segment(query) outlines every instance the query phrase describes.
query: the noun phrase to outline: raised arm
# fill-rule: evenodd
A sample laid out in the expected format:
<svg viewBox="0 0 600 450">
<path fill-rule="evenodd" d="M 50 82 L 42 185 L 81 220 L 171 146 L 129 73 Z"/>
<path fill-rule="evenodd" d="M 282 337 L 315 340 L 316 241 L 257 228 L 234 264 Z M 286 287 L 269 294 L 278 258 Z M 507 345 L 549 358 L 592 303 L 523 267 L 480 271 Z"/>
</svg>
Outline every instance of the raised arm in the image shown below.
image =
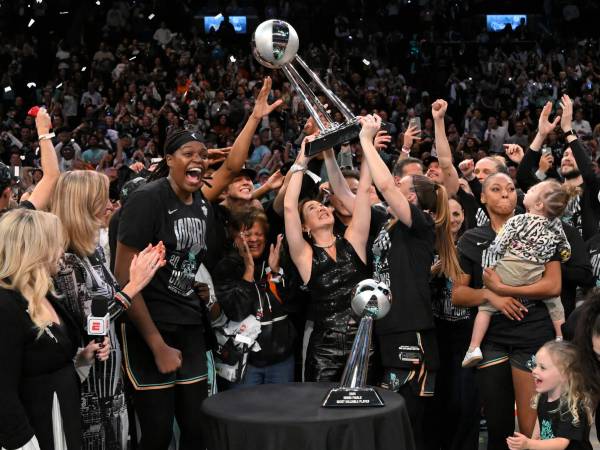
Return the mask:
<svg viewBox="0 0 600 450">
<path fill-rule="evenodd" d="M 210 201 L 216 201 L 221 193 L 237 175 L 242 168 L 248 157 L 248 151 L 254 134 L 263 117 L 268 115 L 283 102 L 281 99 L 269 105 L 267 101 L 271 88 L 272 82 L 270 77 L 266 77 L 263 82 L 263 86 L 257 98 L 253 111 L 241 132 L 236 139 L 228 156 L 224 163 L 212 176 L 212 187 L 205 185 L 201 188 L 205 197 Z"/>
<path fill-rule="evenodd" d="M 38 210 L 46 210 L 59 177 L 60 173 L 56 152 L 52 143 L 51 139 L 43 139 L 39 141 L 41 157 L 41 165 L 43 173 L 43 177 L 36 186 L 28 199 L 34 206 Z M 36 125 L 38 137 L 49 133 L 52 125 L 50 117 L 45 108 L 40 108 L 36 117 Z"/>
<path fill-rule="evenodd" d="M 324 152 L 324 159 L 330 185 L 333 192 L 342 202 L 345 208 L 352 212 L 354 208 L 355 196 L 350 189 L 336 161 L 333 149 L 329 149 Z"/>
<path fill-rule="evenodd" d="M 362 130 L 360 140 L 364 156 L 363 165 L 365 160 L 374 182 L 376 186 L 379 190 L 397 218 L 406 225 L 410 227 L 412 224 L 412 215 L 408 201 L 394 181 L 394 179 L 388 168 L 377 152 L 373 144 L 372 138 L 364 135 Z M 377 116 L 368 115 L 360 119 L 361 123 L 368 122 L 373 126 L 374 123 L 379 127 L 382 120 Z"/>
<path fill-rule="evenodd" d="M 600 183 L 594 171 L 589 157 L 583 145 L 577 137 L 572 135 L 567 135 L 566 140 L 570 147 L 582 177 L 586 185 L 586 190 L 590 190 L 592 199 L 596 197 L 600 188 Z M 563 95 L 561 99 L 561 106 L 563 109 L 563 114 L 561 120 L 561 127 L 564 133 L 572 130 L 572 126 L 573 104 L 568 95 Z"/>
<path fill-rule="evenodd" d="M 367 164 L 361 164 L 360 178 L 357 195 L 354 204 L 352 219 L 345 233 L 345 237 L 350 243 L 363 262 L 367 262 L 367 250 L 366 245 L 368 241 L 371 217 L 370 192 L 372 181 Z M 363 123 L 363 128 L 366 126 Z"/>
<path fill-rule="evenodd" d="M 304 139 L 295 164 L 290 171 L 291 172 L 290 181 L 285 194 L 284 203 L 284 213 L 285 233 L 288 244 L 290 255 L 305 285 L 310 280 L 312 261 L 312 249 L 303 237 L 302 230 L 301 220 L 298 208 L 298 200 L 301 189 L 304 171 L 301 167 L 306 168 L 309 159 L 304 154 L 305 145 L 309 137 Z"/>
<path fill-rule="evenodd" d="M 400 162 L 402 160 L 409 158 L 411 149 L 414 142 L 419 140 L 419 134 L 422 131 L 415 126 L 410 126 L 403 132 L 403 145 L 396 163 Z"/>
<path fill-rule="evenodd" d="M 439 165 L 442 170 L 443 180 L 443 184 L 447 191 L 449 196 L 455 195 L 459 188 L 459 179 L 457 171 L 453 164 L 452 155 L 449 143 L 446 134 L 444 119 L 448 104 L 445 100 L 437 99 L 432 105 L 432 112 L 435 128 L 435 144 Z"/>
</svg>

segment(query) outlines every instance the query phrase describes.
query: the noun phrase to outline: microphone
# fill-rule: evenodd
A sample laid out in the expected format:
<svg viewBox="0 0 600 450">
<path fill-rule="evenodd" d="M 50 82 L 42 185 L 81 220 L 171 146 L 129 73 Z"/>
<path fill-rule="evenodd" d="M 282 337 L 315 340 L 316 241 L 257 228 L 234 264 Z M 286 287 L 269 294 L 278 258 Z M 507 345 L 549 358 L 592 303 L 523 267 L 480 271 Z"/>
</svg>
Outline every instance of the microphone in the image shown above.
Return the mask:
<svg viewBox="0 0 600 450">
<path fill-rule="evenodd" d="M 91 304 L 91 313 L 88 317 L 87 322 L 87 332 L 89 336 L 94 336 L 95 343 L 102 343 L 109 330 L 109 322 L 108 303 L 106 299 L 98 298 L 93 297 Z"/>
</svg>

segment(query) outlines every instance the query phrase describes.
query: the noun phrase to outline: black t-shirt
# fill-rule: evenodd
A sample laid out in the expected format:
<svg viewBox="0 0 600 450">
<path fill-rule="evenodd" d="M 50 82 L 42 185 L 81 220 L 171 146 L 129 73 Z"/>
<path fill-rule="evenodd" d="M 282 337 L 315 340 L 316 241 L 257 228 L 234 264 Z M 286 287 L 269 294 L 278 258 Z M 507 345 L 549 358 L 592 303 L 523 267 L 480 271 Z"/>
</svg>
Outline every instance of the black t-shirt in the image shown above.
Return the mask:
<svg viewBox="0 0 600 450">
<path fill-rule="evenodd" d="M 119 241 L 125 245 L 141 250 L 150 243 L 155 244 L 162 240 L 166 248 L 166 266 L 160 269 L 142 293 L 151 315 L 154 321 L 172 324 L 202 324 L 202 310 L 200 301 L 193 288 L 194 279 L 200 264 L 210 260 L 208 242 L 214 242 L 215 226 L 214 214 L 211 204 L 198 192 L 194 194 L 192 205 L 186 205 L 176 196 L 167 179 L 163 178 L 142 186 L 132 193 L 121 213 L 118 235 Z"/>
<path fill-rule="evenodd" d="M 600 286 L 600 233 L 596 233 L 595 235 L 586 242 L 586 246 L 589 253 L 592 270 L 595 280 L 596 286 Z"/>
<path fill-rule="evenodd" d="M 122 211 L 122 207 L 111 216 L 109 223 L 108 231 L 109 241 L 110 254 L 111 256 L 109 265 L 112 272 L 114 272 L 114 268 L 116 256 L 116 251 L 118 235 L 119 226 L 120 218 Z"/>
<path fill-rule="evenodd" d="M 371 215 L 369 233 L 366 249 L 372 249 L 373 244 L 383 225 L 387 222 L 389 215 L 385 209 L 375 206 L 371 206 Z M 335 221 L 334 224 L 334 234 L 338 236 L 344 236 L 347 228 L 338 217 L 338 216 L 334 214 Z M 372 264 L 372 251 L 367 251 L 367 262 L 369 266 Z"/>
<path fill-rule="evenodd" d="M 433 220 L 430 215 L 411 204 L 412 226 L 408 227 L 398 220 L 388 231 L 387 224 L 383 226 L 373 245 L 373 256 L 374 278 L 389 285 L 392 293 L 392 306 L 390 312 L 383 318 L 376 322 L 375 329 L 378 335 L 433 329 L 434 325 L 429 286 L 430 271 L 434 256 L 434 245 L 435 237 Z"/>
<path fill-rule="evenodd" d="M 540 436 L 541 440 L 557 438 L 564 438 L 570 440 L 567 450 L 593 450 L 589 440 L 590 426 L 582 407 L 578 413 L 579 417 L 579 422 L 577 426 L 573 424 L 573 414 L 565 408 L 559 409 L 559 400 L 549 402 L 546 392 L 539 397 L 537 412 L 540 430 Z"/>
<path fill-rule="evenodd" d="M 554 333 L 548 311 L 543 302 L 519 299 L 529 310 L 521 321 L 512 321 L 500 313 L 494 314 L 486 335 L 486 340 L 502 345 L 532 347 L 541 345 L 554 337 Z M 458 249 L 460 265 L 464 273 L 470 276 L 470 288 L 479 289 L 483 287 L 483 268 L 493 266 L 498 259 L 499 255 L 489 249 L 495 238 L 496 234 L 489 224 L 466 231 L 458 242 Z M 560 260 L 560 255 L 555 255 L 551 260 Z"/>
</svg>

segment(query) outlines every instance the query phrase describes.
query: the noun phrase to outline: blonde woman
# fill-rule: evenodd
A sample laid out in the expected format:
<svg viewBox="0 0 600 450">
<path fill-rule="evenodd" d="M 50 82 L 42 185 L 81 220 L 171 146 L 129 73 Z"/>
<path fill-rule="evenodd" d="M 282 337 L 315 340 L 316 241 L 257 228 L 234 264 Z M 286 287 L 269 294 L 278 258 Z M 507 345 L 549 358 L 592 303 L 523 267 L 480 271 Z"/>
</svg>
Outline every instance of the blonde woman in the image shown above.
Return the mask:
<svg viewBox="0 0 600 450">
<path fill-rule="evenodd" d="M 0 448 L 42 450 L 76 449 L 81 447 L 79 383 L 75 367 L 93 363 L 95 353 L 98 360 L 107 360 L 110 349 L 108 338 L 101 345 L 91 341 L 84 350 L 78 347 L 82 341 L 81 327 L 55 297 L 52 288 L 52 277 L 58 269 L 58 262 L 64 250 L 65 240 L 60 222 L 56 216 L 48 213 L 19 208 L 4 215 L 0 221 L 0 318 L 0 359 L 2 366 L 0 373 Z"/>
<path fill-rule="evenodd" d="M 106 362 L 92 365 L 89 375 L 82 385 L 82 400 L 84 448 L 92 448 L 127 449 L 128 421 L 122 378 L 120 371 L 122 353 L 115 334 L 114 320 L 129 306 L 131 301 L 152 278 L 157 269 L 164 265 L 164 250 L 161 242 L 155 247 L 149 246 L 131 263 L 129 283 L 121 289 L 110 271 L 102 248 L 99 243 L 99 233 L 112 209 L 109 199 L 109 179 L 103 174 L 92 171 L 74 171 L 61 174 L 52 201 L 52 210 L 60 219 L 65 230 L 67 249 L 55 279 L 56 288 L 63 297 L 63 305 L 74 314 L 81 326 L 85 326 L 87 318 L 91 311 L 92 299 L 106 301 L 111 320 L 109 336 L 114 345 Z"/>
</svg>

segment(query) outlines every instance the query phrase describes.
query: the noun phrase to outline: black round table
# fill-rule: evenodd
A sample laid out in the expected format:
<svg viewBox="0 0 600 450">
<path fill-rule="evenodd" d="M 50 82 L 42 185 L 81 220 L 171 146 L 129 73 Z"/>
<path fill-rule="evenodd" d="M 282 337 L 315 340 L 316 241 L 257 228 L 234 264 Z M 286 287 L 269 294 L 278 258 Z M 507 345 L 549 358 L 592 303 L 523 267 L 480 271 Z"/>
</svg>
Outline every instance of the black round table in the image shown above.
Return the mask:
<svg viewBox="0 0 600 450">
<path fill-rule="evenodd" d="M 245 387 L 220 393 L 205 400 L 202 407 L 204 415 L 203 424 L 208 450 L 414 450 L 414 445 L 410 423 L 403 398 L 399 395 L 382 389 L 377 389 L 385 403 L 385 407 L 321 408 L 322 401 L 332 385 L 320 383 L 290 383 L 292 384 L 266 385 Z"/>
</svg>

